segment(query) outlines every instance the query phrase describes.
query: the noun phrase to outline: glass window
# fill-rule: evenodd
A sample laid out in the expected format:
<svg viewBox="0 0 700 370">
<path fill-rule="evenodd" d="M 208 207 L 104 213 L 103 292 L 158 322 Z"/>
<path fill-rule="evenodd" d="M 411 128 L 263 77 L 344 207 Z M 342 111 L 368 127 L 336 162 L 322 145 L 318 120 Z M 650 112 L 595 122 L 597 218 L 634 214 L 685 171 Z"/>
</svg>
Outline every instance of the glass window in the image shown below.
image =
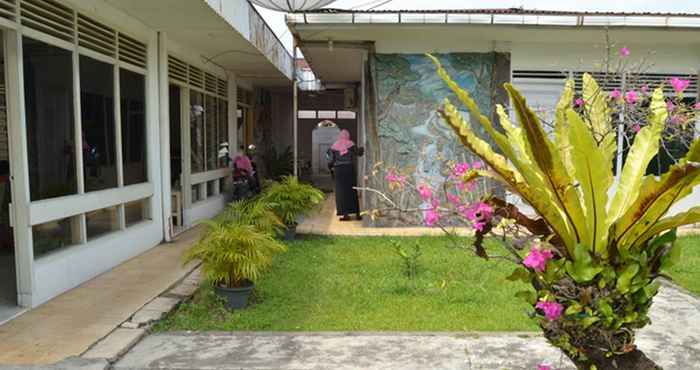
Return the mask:
<svg viewBox="0 0 700 370">
<path fill-rule="evenodd" d="M 181 132 L 181 91 L 179 86 L 175 85 L 170 85 L 169 103 L 170 113 L 170 146 L 171 186 L 175 189 L 180 189 L 180 179 L 182 171 L 182 155 Z"/>
<path fill-rule="evenodd" d="M 318 119 L 336 119 L 336 111 L 318 111 Z"/>
<path fill-rule="evenodd" d="M 338 111 L 337 114 L 337 118 L 340 119 L 356 119 L 356 112 L 350 111 Z"/>
<path fill-rule="evenodd" d="M 83 167 L 86 191 L 91 191 L 117 187 L 116 150 L 114 110 L 114 70 L 112 65 L 95 60 L 85 56 L 80 56 L 81 106 L 81 115 L 83 146 Z"/>
<path fill-rule="evenodd" d="M 203 172 L 205 168 L 204 139 L 204 115 L 205 111 L 203 99 L 203 94 L 195 91 L 191 91 L 190 98 L 191 115 L 190 119 L 191 161 L 191 169 L 193 173 Z"/>
<path fill-rule="evenodd" d="M 222 194 L 226 194 L 228 189 L 226 178 L 222 178 L 217 181 L 219 181 L 220 193 Z"/>
<path fill-rule="evenodd" d="M 119 230 L 120 226 L 118 209 L 117 206 L 98 210 L 86 214 L 86 225 L 87 239 L 91 240 L 111 232 Z"/>
<path fill-rule="evenodd" d="M 67 218 L 33 226 L 32 228 L 34 256 L 36 258 L 57 250 L 78 244 L 80 239 L 78 232 L 78 226 L 79 218 L 77 217 Z"/>
<path fill-rule="evenodd" d="M 298 118 L 301 119 L 316 119 L 316 111 L 310 110 L 299 110 L 298 113 Z"/>
<path fill-rule="evenodd" d="M 234 145 L 230 146 L 230 150 L 232 150 L 232 156 L 238 148 L 238 146 L 242 146 L 246 145 L 246 123 L 248 111 L 246 107 L 239 107 L 237 111 L 237 137 L 238 145 Z"/>
<path fill-rule="evenodd" d="M 218 136 L 218 129 L 217 125 L 218 119 L 218 115 L 217 98 L 207 95 L 205 97 L 205 131 L 206 153 L 206 170 L 213 170 L 219 167 L 217 164 L 219 143 Z"/>
<path fill-rule="evenodd" d="M 121 126 L 124 186 L 148 181 L 146 119 L 145 76 L 128 70 L 120 69 Z"/>
<path fill-rule="evenodd" d="M 219 144 L 218 148 L 219 152 L 218 157 L 219 168 L 224 168 L 228 167 L 228 160 L 230 152 L 228 156 L 223 150 L 227 148 L 231 151 L 234 147 L 230 145 L 228 135 L 228 105 L 227 101 L 223 99 L 219 99 L 218 104 L 219 113 L 218 126 L 218 130 L 219 132 L 218 136 Z M 228 146 L 223 145 L 224 143 L 229 144 Z"/>
<path fill-rule="evenodd" d="M 127 228 L 133 225 L 147 220 L 151 220 L 150 209 L 150 198 L 127 203 L 124 205 L 125 219 L 125 224 Z"/>
<path fill-rule="evenodd" d="M 200 201 L 203 200 L 201 196 L 200 188 L 200 184 L 198 184 L 192 186 L 192 203 L 195 203 Z"/>
<path fill-rule="evenodd" d="M 211 197 L 215 195 L 215 188 L 217 184 L 218 180 L 214 180 L 207 182 L 207 197 Z"/>
<path fill-rule="evenodd" d="M 30 190 L 31 201 L 73 194 L 77 193 L 75 147 L 72 52 L 24 37 L 23 42 L 24 84 Z"/>
</svg>

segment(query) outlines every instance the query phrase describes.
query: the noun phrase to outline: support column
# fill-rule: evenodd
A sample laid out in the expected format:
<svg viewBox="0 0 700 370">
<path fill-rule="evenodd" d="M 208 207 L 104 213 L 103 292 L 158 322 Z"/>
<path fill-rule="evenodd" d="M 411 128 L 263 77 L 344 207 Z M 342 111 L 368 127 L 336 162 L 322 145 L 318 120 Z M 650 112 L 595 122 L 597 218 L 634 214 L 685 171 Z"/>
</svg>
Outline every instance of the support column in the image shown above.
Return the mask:
<svg viewBox="0 0 700 370">
<path fill-rule="evenodd" d="M 159 112 L 160 157 L 162 206 L 163 228 L 164 241 L 170 241 L 173 236 L 171 212 L 172 208 L 171 170 L 170 163 L 171 158 L 170 147 L 170 132 L 169 99 L 168 64 L 167 35 L 163 32 L 158 32 L 158 68 Z"/>
<path fill-rule="evenodd" d="M 297 41 L 294 37 L 293 54 L 293 69 L 292 73 L 293 83 L 293 134 L 294 145 L 293 148 L 294 158 L 294 162 L 293 166 L 294 170 L 294 176 L 298 178 L 299 177 L 298 150 L 298 93 L 297 70 L 296 59 L 297 61 Z"/>
<path fill-rule="evenodd" d="M 28 159 L 24 88 L 22 52 L 22 37 L 14 30 L 4 30 L 4 51 L 7 113 L 9 154 L 10 160 L 12 201 L 10 211 L 10 218 L 14 234 L 18 305 L 29 308 L 33 306 L 32 294 L 35 284 L 33 270 L 34 259 L 32 229 L 29 219 L 30 192 L 29 183 Z"/>
</svg>

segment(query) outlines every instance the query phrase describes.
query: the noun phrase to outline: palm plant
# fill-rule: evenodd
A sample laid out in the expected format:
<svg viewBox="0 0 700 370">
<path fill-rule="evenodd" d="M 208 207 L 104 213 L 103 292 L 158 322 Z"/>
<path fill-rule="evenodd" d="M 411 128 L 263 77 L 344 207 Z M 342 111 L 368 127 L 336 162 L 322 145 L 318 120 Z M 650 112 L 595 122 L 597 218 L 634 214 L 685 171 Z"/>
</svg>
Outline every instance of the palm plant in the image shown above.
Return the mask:
<svg viewBox="0 0 700 370">
<path fill-rule="evenodd" d="M 257 281 L 271 264 L 275 254 L 286 251 L 286 247 L 274 238 L 275 232 L 282 226 L 281 222 L 265 203 L 259 200 L 251 200 L 231 204 L 221 215 L 213 220 L 208 220 L 201 222 L 208 228 L 199 242 L 187 252 L 184 258 L 185 263 L 195 260 L 202 261 L 202 270 L 207 279 L 217 287 L 232 288 L 239 288 L 248 286 Z"/>
<path fill-rule="evenodd" d="M 679 258 L 679 248 L 674 246 L 675 228 L 700 221 L 700 206 L 673 216 L 666 216 L 670 208 L 700 184 L 700 141 L 695 140 L 685 157 L 660 176 L 646 174 L 647 167 L 658 151 L 662 130 L 670 119 L 662 87 L 657 88 L 651 96 L 648 122 L 638 131 L 617 182 L 613 176 L 612 165 L 616 152 L 616 132 L 611 122 L 610 100 L 590 75 L 583 75 L 582 95 L 574 106 L 574 81 L 568 81 L 556 110 L 554 134 L 549 135 L 522 95 L 510 84 L 504 84 L 519 124 L 513 124 L 503 106 L 496 106 L 502 129 L 496 128 L 489 118 L 481 113 L 472 97 L 454 82 L 436 59 L 430 56 L 438 68 L 438 73 L 484 129 L 496 148 L 478 136 L 455 106 L 447 98 L 439 112 L 465 146 L 485 162 L 490 169 L 470 171 L 464 181 L 482 176 L 497 180 L 532 206 L 538 218 L 532 219 L 523 214 L 513 205 L 492 197 L 485 201 L 493 208 L 493 214 L 521 225 L 542 240 L 510 277 L 531 283 L 536 293 L 521 293 L 533 306 L 546 338 L 565 353 L 581 369 L 659 369 L 634 344 L 634 332 L 650 322 L 648 312 L 659 287 L 658 277 Z M 476 242 L 481 243 L 484 235 L 497 226 L 491 220 L 477 233 Z"/>
<path fill-rule="evenodd" d="M 298 217 L 309 213 L 316 206 L 323 201 L 325 196 L 322 191 L 310 185 L 302 183 L 295 177 L 291 176 L 284 176 L 280 182 L 275 182 L 266 189 L 262 195 L 265 202 L 269 203 L 275 213 L 287 227 L 292 227 L 296 226 Z"/>
</svg>

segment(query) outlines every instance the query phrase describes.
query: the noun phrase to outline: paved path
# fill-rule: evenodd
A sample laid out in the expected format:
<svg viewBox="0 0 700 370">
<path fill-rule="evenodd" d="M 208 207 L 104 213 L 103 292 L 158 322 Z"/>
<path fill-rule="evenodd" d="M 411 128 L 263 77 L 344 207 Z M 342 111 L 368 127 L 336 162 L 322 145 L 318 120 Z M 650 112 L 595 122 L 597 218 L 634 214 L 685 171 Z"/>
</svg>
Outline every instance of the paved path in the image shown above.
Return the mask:
<svg viewBox="0 0 700 370">
<path fill-rule="evenodd" d="M 335 369 L 340 370 L 361 369 L 365 370 L 380 369 L 412 370 L 425 369 L 460 369 L 465 370 L 488 369 L 535 369 L 540 362 L 547 361 L 558 369 L 573 369 L 558 350 L 548 345 L 544 339 L 533 333 L 484 334 L 474 335 L 453 333 L 175 333 L 154 335 L 146 338 L 114 365 L 113 369 L 124 370 L 161 369 L 185 370 L 196 369 L 296 370 Z M 657 297 L 652 312 L 653 324 L 639 334 L 638 344 L 648 355 L 667 369 L 700 370 L 700 299 L 670 286 L 664 286 Z"/>
<path fill-rule="evenodd" d="M 182 266 L 182 255 L 200 235 L 201 229 L 195 228 L 181 235 L 175 242 L 158 246 L 71 290 L 5 324 L 0 326 L 0 364 L 44 364 L 58 362 L 68 357 L 79 356 L 94 343 L 111 332 L 145 304 L 163 292 L 193 269 L 194 265 Z"/>
</svg>

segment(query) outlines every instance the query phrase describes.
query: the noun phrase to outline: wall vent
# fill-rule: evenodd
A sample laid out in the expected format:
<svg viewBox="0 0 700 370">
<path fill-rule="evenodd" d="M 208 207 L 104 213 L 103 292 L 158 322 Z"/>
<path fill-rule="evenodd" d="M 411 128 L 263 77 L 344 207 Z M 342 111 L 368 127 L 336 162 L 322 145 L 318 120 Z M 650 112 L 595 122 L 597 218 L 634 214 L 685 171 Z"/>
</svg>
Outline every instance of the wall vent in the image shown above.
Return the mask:
<svg viewBox="0 0 700 370">
<path fill-rule="evenodd" d="M 66 41 L 70 42 L 74 42 L 74 12 L 69 8 L 53 0 L 22 0 L 20 9 L 21 23 L 23 25 L 37 30 Z"/>
<path fill-rule="evenodd" d="M 147 67 L 147 49 L 146 44 L 136 40 L 122 33 L 118 33 L 118 60 L 146 69 Z"/>
<path fill-rule="evenodd" d="M 204 89 L 204 74 L 202 70 L 193 66 L 189 65 L 189 84 L 194 87 L 201 88 L 199 89 Z"/>
<path fill-rule="evenodd" d="M 116 31 L 96 21 L 81 14 L 78 14 L 78 41 L 79 45 L 96 52 L 113 57 L 116 55 Z"/>
<path fill-rule="evenodd" d="M 217 95 L 218 78 L 215 76 L 209 73 L 205 73 L 205 91 L 212 94 Z"/>
<path fill-rule="evenodd" d="M 11 20 L 16 20 L 16 8 L 17 10 L 16 0 L 0 0 L 0 18 L 3 18 Z"/>
<path fill-rule="evenodd" d="M 187 84 L 188 82 L 188 64 L 172 56 L 168 56 L 168 70 L 169 78 L 176 81 Z"/>
<path fill-rule="evenodd" d="M 222 96 L 223 97 L 228 97 L 228 86 L 227 81 L 222 79 L 218 79 L 218 83 L 217 85 L 218 91 L 218 95 Z"/>
</svg>

